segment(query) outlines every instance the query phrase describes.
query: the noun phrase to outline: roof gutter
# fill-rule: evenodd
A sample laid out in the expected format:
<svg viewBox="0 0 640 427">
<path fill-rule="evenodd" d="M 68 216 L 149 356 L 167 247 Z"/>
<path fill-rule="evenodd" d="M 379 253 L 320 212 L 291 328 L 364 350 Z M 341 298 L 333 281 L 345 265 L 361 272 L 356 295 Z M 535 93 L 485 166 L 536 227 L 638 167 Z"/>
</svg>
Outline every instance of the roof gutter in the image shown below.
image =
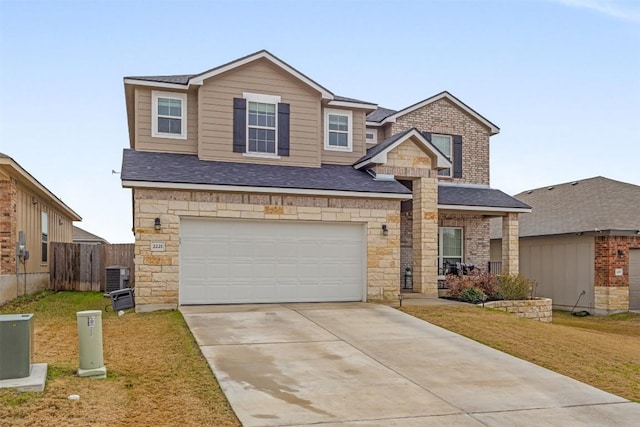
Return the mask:
<svg viewBox="0 0 640 427">
<path fill-rule="evenodd" d="M 532 212 L 531 208 L 500 207 L 482 206 L 456 205 L 444 205 L 438 204 L 438 209 L 447 210 L 472 211 L 487 212 L 491 212 L 528 213 Z"/>
<path fill-rule="evenodd" d="M 209 191 L 253 193 L 287 194 L 338 197 L 349 197 L 408 200 L 412 198 L 412 194 L 396 193 L 364 192 L 336 190 L 326 190 L 295 188 L 243 186 L 231 185 L 207 184 L 198 184 L 144 181 L 126 180 L 122 180 L 122 186 L 125 188 L 146 188 L 165 189 L 186 190 Z"/>
</svg>

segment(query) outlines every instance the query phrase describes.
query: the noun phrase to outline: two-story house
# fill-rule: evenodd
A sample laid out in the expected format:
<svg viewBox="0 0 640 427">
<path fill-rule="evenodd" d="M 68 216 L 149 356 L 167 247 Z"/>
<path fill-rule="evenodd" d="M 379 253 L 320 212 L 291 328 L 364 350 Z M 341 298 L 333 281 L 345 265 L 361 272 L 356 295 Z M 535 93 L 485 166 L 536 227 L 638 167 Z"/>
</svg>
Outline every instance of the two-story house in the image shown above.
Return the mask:
<svg viewBox="0 0 640 427">
<path fill-rule="evenodd" d="M 436 297 L 438 271 L 447 263 L 466 262 L 484 266 L 489 260 L 489 217 L 503 216 L 503 272 L 518 271 L 518 213 L 530 211 L 527 205 L 489 186 L 489 139 L 500 129 L 446 91 L 399 111 L 379 108 L 376 104 L 337 95 L 265 50 L 200 73 L 191 75 L 128 77 L 124 79 L 130 146 L 123 154 L 122 185 L 132 189 L 136 260 L 134 265 L 138 310 L 149 310 L 196 304 L 395 300 L 403 284 L 402 270 L 412 266 L 412 291 Z"/>
</svg>

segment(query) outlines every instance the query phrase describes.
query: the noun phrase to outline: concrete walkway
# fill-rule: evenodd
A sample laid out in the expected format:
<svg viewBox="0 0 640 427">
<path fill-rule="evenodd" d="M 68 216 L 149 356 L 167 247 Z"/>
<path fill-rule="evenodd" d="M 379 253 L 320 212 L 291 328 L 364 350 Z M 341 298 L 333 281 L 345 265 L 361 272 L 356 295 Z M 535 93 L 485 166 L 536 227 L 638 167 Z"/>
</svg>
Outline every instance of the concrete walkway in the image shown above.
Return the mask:
<svg viewBox="0 0 640 427">
<path fill-rule="evenodd" d="M 181 307 L 181 311 L 240 421 L 246 426 L 488 426 L 576 426 L 580 425 L 625 426 L 639 425 L 640 405 L 492 349 L 386 306 L 360 303 L 339 304 L 314 304 L 203 306 Z"/>
</svg>

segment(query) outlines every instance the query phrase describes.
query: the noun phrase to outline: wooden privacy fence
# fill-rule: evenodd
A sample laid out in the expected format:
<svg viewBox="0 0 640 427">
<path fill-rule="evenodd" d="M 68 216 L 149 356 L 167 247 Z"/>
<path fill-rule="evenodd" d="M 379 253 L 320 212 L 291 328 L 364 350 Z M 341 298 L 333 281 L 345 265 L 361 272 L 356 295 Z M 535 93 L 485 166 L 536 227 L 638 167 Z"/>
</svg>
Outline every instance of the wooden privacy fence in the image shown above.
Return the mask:
<svg viewBox="0 0 640 427">
<path fill-rule="evenodd" d="M 106 267 L 115 266 L 129 267 L 130 277 L 129 286 L 134 287 L 134 244 L 87 244 L 51 242 L 50 265 L 50 289 L 57 290 L 92 291 L 104 291 L 106 282 Z"/>
</svg>

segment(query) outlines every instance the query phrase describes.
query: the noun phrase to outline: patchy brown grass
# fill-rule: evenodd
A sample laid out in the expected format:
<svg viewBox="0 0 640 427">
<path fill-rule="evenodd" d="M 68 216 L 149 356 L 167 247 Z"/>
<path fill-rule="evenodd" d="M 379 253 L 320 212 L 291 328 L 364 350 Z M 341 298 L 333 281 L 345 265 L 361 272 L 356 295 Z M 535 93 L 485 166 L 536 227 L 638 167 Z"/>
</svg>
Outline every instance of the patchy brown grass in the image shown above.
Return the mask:
<svg viewBox="0 0 640 427">
<path fill-rule="evenodd" d="M 103 314 L 103 333 L 104 359 L 108 374 L 107 379 L 80 378 L 75 375 L 78 365 L 78 349 L 76 311 L 102 309 L 110 302 L 100 294 L 61 292 L 56 294 L 46 293 L 1 307 L 0 313 L 34 313 L 35 330 L 33 363 L 48 362 L 48 376 L 45 393 L 17 393 L 11 390 L 0 389 L 0 426 L 97 425 L 113 426 L 126 425 L 148 426 L 171 425 L 201 425 L 236 426 L 240 425 L 186 326 L 180 313 L 167 311 L 141 314 L 129 310 L 121 317 L 111 311 Z M 79 401 L 71 401 L 66 398 L 73 393 L 81 396 Z"/>
<path fill-rule="evenodd" d="M 553 324 L 545 324 L 531 320 L 518 318 L 514 315 L 499 311 L 472 306 L 409 306 L 400 309 L 407 313 L 507 353 L 628 399 L 640 402 L 640 315 L 627 313 L 608 317 L 592 317 L 576 318 L 565 312 L 554 312 Z"/>
</svg>

